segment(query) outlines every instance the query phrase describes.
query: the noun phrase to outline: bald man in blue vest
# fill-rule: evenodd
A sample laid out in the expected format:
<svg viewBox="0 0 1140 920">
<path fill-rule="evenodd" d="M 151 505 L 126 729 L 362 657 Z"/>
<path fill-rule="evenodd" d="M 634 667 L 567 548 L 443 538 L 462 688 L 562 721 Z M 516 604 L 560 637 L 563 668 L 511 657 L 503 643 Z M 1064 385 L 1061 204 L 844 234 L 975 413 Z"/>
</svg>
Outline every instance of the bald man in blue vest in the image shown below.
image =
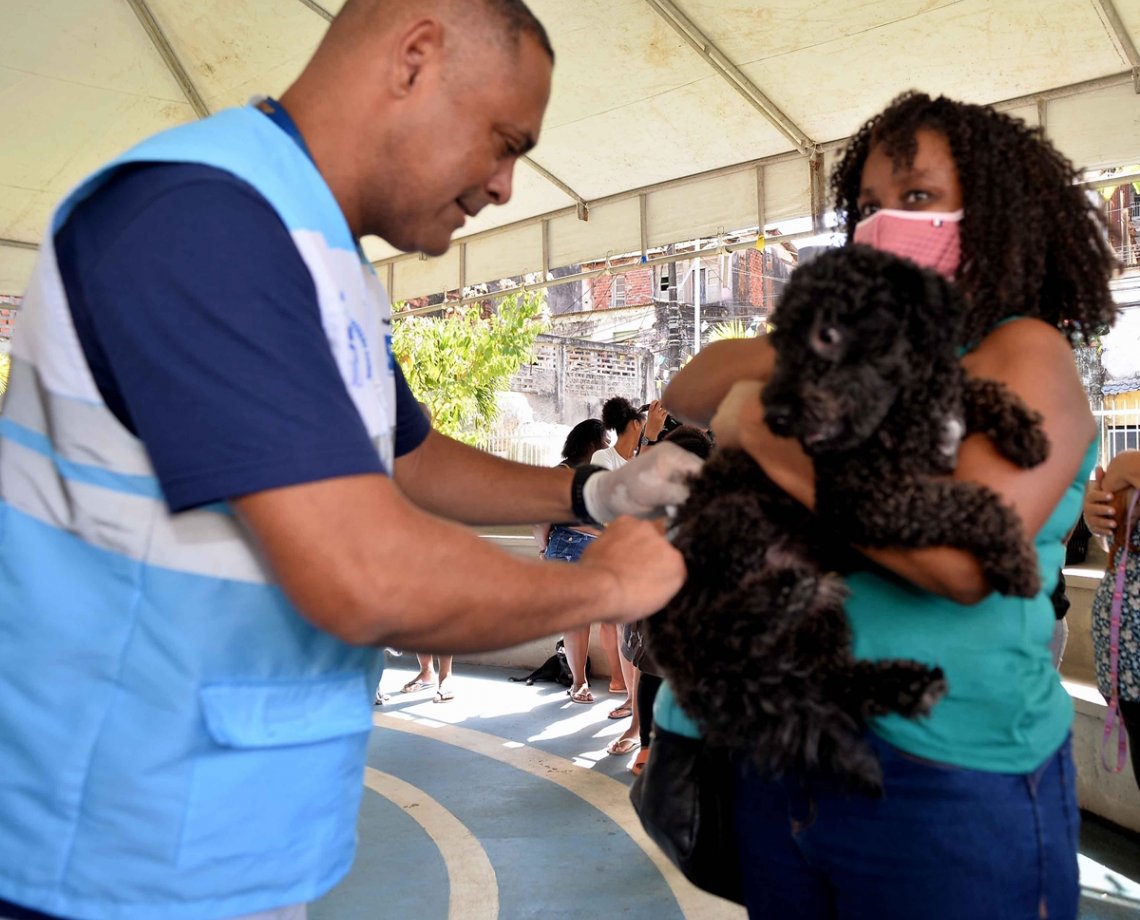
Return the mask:
<svg viewBox="0 0 1140 920">
<path fill-rule="evenodd" d="M 519 0 L 348 0 L 304 72 L 279 101 L 266 99 L 151 138 L 96 172 L 60 204 L 44 241 L 14 341 L 11 385 L 0 420 L 0 918 L 295 918 L 348 871 L 382 646 L 459 654 L 501 647 L 597 621 L 633 621 L 658 609 L 683 583 L 684 563 L 648 519 L 685 498 L 691 455 L 659 449 L 617 472 L 530 468 L 482 454 L 431 430 L 390 352 L 390 305 L 357 241 L 371 233 L 406 251 L 440 255 L 468 217 L 510 198 L 513 167 L 537 140 L 550 89 L 553 54 L 543 28 Z M 506 556 L 455 522 L 507 523 L 575 519 L 609 524 L 577 567 Z"/>
</svg>

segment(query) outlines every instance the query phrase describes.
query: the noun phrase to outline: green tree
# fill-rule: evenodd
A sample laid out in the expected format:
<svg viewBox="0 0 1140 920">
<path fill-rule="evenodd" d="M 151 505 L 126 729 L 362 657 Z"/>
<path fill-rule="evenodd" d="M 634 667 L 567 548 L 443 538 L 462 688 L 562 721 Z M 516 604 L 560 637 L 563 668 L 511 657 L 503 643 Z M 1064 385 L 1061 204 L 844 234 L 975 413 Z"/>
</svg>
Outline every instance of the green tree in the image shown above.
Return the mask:
<svg viewBox="0 0 1140 920">
<path fill-rule="evenodd" d="M 735 319 L 714 324 L 708 331 L 707 338 L 708 343 L 729 339 L 750 338 L 755 337 L 762 332 L 766 334 L 769 330 L 769 324 L 765 321 L 758 322 L 739 319 Z"/>
<path fill-rule="evenodd" d="M 444 316 L 411 316 L 400 320 L 398 303 L 393 338 L 393 350 L 416 397 L 429 406 L 434 427 L 443 433 L 472 444 L 488 432 L 497 415 L 496 392 L 501 391 L 523 363 L 531 360 L 535 338 L 547 327 L 542 317 L 545 298 L 543 292 L 517 292 L 501 297 L 495 310 L 488 314 L 478 305 L 450 311 Z"/>
</svg>

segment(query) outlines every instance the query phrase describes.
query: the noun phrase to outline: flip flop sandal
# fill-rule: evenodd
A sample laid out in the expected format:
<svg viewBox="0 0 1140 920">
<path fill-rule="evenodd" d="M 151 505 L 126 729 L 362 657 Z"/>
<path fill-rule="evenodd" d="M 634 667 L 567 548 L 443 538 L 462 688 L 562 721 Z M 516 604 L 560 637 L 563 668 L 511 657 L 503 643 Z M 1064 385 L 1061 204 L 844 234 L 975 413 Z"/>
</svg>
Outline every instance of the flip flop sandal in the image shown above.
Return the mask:
<svg viewBox="0 0 1140 920">
<path fill-rule="evenodd" d="M 568 691 L 570 697 L 573 702 L 585 704 L 590 704 L 595 702 L 595 698 L 587 686 L 583 686 L 575 691 Z"/>
<path fill-rule="evenodd" d="M 648 748 L 643 747 L 638 753 L 634 761 L 630 766 L 630 772 L 635 776 L 640 775 L 645 766 L 649 756 L 649 752 Z"/>
<path fill-rule="evenodd" d="M 454 700 L 454 693 L 449 690 L 441 690 L 436 692 L 433 701 L 435 703 L 442 703 Z"/>
<path fill-rule="evenodd" d="M 423 681 L 417 678 L 403 685 L 401 689 L 401 693 L 410 693 L 417 692 L 434 687 L 435 681 Z"/>
<path fill-rule="evenodd" d="M 629 705 L 612 709 L 608 714 L 608 718 L 614 720 L 626 718 L 632 716 L 632 709 Z"/>
<path fill-rule="evenodd" d="M 635 738 L 633 739 L 616 739 L 608 744 L 606 748 L 607 755 L 625 755 L 630 753 L 640 746 L 640 740 Z"/>
</svg>

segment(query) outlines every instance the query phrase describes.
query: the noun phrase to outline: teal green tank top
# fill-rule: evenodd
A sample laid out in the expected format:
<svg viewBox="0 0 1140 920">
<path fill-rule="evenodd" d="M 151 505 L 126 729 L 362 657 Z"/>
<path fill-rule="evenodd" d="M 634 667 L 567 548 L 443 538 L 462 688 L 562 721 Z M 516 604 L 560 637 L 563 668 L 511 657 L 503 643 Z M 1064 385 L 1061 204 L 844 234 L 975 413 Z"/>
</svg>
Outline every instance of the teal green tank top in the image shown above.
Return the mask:
<svg viewBox="0 0 1140 920">
<path fill-rule="evenodd" d="M 862 571 L 847 578 L 851 594 L 846 607 L 854 638 L 854 655 L 861 659 L 907 658 L 943 668 L 949 691 L 928 717 L 914 720 L 893 715 L 873 721 L 871 728 L 888 742 L 914 755 L 971 769 L 1005 773 L 1029 773 L 1055 751 L 1070 731 L 1074 708 L 1052 664 L 1048 646 L 1056 620 L 1050 598 L 1066 553 L 1063 541 L 1080 513 L 1087 482 L 1099 454 L 1096 440 L 1088 448 L 1077 475 L 1037 535 L 1035 542 L 1043 590 L 1030 599 L 992 594 L 976 605 L 965 606 L 923 591 L 901 580 Z"/>
<path fill-rule="evenodd" d="M 1064 539 L 1081 510 L 1086 484 L 1099 454 L 1096 440 L 1090 444 L 1076 477 L 1035 538 L 1043 590 L 1031 600 L 992 594 L 977 605 L 963 606 L 899 580 L 870 573 L 855 573 L 846 579 L 852 592 L 846 607 L 854 638 L 854 654 L 861 659 L 911 658 L 943 668 L 950 688 L 929 717 L 912 721 L 895 715 L 873 721 L 872 730 L 896 746 L 916 756 L 978 770 L 1003 773 L 1029 773 L 1059 747 L 1071 729 L 1073 705 L 1052 665 L 1049 649 L 1055 619 L 1050 598 L 1065 556 Z M 654 719 L 659 727 L 680 734 L 699 738 L 699 727 L 681 710 L 666 681 L 655 700 Z"/>
</svg>

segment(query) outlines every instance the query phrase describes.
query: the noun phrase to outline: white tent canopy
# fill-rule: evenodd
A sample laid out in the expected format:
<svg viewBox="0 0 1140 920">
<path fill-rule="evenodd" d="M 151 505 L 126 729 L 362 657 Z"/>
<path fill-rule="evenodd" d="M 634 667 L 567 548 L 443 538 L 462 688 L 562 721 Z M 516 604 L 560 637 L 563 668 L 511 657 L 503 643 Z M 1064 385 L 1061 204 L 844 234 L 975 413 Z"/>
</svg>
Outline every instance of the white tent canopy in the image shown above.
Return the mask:
<svg viewBox="0 0 1140 920">
<path fill-rule="evenodd" d="M 448 255 L 436 260 L 403 255 L 375 238 L 365 244 L 398 299 L 685 240 L 821 212 L 826 172 L 842 139 L 901 90 L 912 87 L 978 102 L 997 103 L 1045 131 L 1074 162 L 1087 168 L 1140 163 L 1140 0 L 573 0 L 529 0 L 550 33 L 557 56 L 553 94 L 540 144 L 517 170 L 512 202 L 471 220 Z M 247 100 L 254 93 L 280 94 L 302 67 L 342 0 L 0 0 L 0 118 L 6 137 L 0 148 L 0 293 L 17 293 L 24 287 L 53 203 L 95 166 L 150 133 Z"/>
</svg>

